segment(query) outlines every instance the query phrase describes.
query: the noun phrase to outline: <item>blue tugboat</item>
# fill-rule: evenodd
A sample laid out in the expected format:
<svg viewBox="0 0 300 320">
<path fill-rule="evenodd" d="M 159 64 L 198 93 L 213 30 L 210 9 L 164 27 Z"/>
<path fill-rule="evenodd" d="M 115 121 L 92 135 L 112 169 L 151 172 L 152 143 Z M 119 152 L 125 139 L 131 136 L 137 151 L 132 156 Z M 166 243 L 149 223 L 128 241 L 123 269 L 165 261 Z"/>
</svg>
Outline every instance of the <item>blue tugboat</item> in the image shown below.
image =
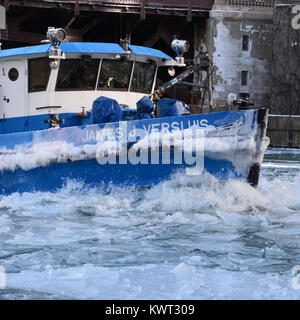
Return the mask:
<svg viewBox="0 0 300 320">
<path fill-rule="evenodd" d="M 119 185 L 152 185 L 169 178 L 179 170 L 188 175 L 198 175 L 200 180 L 204 170 L 221 179 L 237 178 L 245 180 L 254 186 L 258 183 L 260 166 L 268 141 L 266 135 L 267 109 L 251 109 L 201 114 L 193 114 L 189 107 L 180 101 L 163 97 L 165 89 L 182 82 L 195 71 L 210 72 L 209 58 L 203 54 L 200 64 L 191 66 L 170 81 L 155 90 L 158 67 L 168 67 L 170 74 L 174 74 L 174 66 L 185 67 L 183 53 L 189 48 L 185 41 L 173 40 L 172 47 L 178 56 L 174 59 L 159 50 L 131 45 L 125 42 L 121 45 L 106 43 L 79 43 L 65 42 L 66 35 L 63 29 L 48 28 L 48 43 L 40 45 L 0 51 L 0 193 L 43 191 L 53 191 L 64 186 L 69 179 L 76 179 L 90 186 L 105 186 L 111 183 Z M 211 81 L 201 87 L 208 91 L 208 104 L 212 105 Z"/>
</svg>

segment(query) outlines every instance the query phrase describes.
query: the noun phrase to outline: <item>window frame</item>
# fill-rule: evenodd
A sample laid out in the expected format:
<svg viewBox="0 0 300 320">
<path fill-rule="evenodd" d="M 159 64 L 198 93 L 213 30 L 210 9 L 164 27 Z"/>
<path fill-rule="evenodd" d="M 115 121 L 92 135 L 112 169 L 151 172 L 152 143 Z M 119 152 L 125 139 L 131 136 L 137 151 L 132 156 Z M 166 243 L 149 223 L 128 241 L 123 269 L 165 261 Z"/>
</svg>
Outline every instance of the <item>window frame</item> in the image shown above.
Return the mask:
<svg viewBox="0 0 300 320">
<path fill-rule="evenodd" d="M 28 93 L 32 93 L 39 92 L 47 91 L 49 83 L 51 72 L 52 71 L 50 66 L 49 63 L 49 58 L 47 57 L 39 57 L 37 58 L 32 58 L 27 60 L 28 78 Z M 31 72 L 31 62 L 34 60 L 48 60 L 49 72 L 48 77 L 46 82 L 45 87 L 44 89 L 31 90 L 30 88 Z"/>
<path fill-rule="evenodd" d="M 61 64 L 60 64 L 57 75 L 56 79 L 55 88 L 55 92 L 62 92 L 67 91 L 65 92 L 76 91 L 95 91 L 97 90 L 98 78 L 100 73 L 99 69 L 101 66 L 102 59 L 100 58 L 95 58 L 90 60 L 97 60 L 98 62 L 96 72 L 95 86 L 96 87 L 87 89 L 88 88 L 59 88 L 57 87 L 58 83 L 58 79 L 61 66 Z M 83 61 L 85 61 L 79 58 L 69 58 L 71 59 L 67 59 L 64 61 L 69 60 Z"/>
<path fill-rule="evenodd" d="M 99 72 L 96 85 L 96 90 L 101 91 L 115 91 L 128 92 L 130 91 L 131 81 L 132 83 L 133 68 L 135 64 L 136 63 L 132 60 L 126 60 L 131 63 L 131 66 L 129 74 L 128 84 L 127 88 L 115 88 L 103 87 L 99 87 L 99 82 L 103 65 L 103 60 L 109 61 L 113 61 L 122 62 L 122 61 L 118 59 L 114 59 L 102 58 L 100 64 Z"/>
<path fill-rule="evenodd" d="M 157 72 L 157 66 L 154 62 L 154 60 L 152 63 L 148 63 L 143 61 L 135 61 L 134 66 L 133 65 L 134 69 L 132 71 L 130 85 L 130 92 L 146 94 L 150 94 L 152 93 L 155 81 Z M 151 86 L 150 88 L 150 92 L 142 91 L 133 90 L 132 87 L 133 79 L 135 68 L 135 66 L 138 62 L 138 64 L 153 65 L 154 67 L 153 73 Z"/>
</svg>

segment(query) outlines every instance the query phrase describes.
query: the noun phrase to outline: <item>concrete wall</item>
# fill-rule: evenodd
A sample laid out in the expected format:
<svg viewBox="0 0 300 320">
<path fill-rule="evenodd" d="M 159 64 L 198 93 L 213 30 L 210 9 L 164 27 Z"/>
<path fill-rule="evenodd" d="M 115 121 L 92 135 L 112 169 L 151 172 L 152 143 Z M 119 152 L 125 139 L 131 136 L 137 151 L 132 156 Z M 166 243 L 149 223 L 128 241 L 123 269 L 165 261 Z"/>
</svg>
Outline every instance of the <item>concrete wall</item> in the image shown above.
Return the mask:
<svg viewBox="0 0 300 320">
<path fill-rule="evenodd" d="M 267 134 L 270 139 L 270 145 L 277 147 L 289 147 L 300 148 L 300 116 L 276 115 L 270 115 L 268 121 L 268 127 Z"/>
<path fill-rule="evenodd" d="M 280 0 L 274 9 L 273 42 L 272 69 L 272 95 L 270 113 L 274 115 L 269 116 L 268 131 L 272 146 L 284 146 L 300 148 L 300 56 L 300 29 L 296 30 L 292 28 L 292 20 L 296 14 L 292 14 L 292 9 L 296 3 L 300 4 L 300 1 Z"/>
<path fill-rule="evenodd" d="M 200 50 L 201 47 L 208 50 L 215 66 L 214 79 L 214 91 L 215 103 L 218 105 L 227 105 L 227 97 L 229 93 L 249 93 L 251 99 L 255 101 L 256 106 L 263 107 L 270 107 L 271 81 L 272 37 L 273 21 L 273 8 L 263 7 L 241 7 L 218 4 L 214 4 L 205 28 L 201 23 L 196 29 L 195 34 L 195 50 Z M 249 35 L 249 43 L 247 52 L 242 50 L 243 35 Z M 241 77 L 242 71 L 248 71 L 247 85 L 243 86 L 241 83 Z"/>
</svg>

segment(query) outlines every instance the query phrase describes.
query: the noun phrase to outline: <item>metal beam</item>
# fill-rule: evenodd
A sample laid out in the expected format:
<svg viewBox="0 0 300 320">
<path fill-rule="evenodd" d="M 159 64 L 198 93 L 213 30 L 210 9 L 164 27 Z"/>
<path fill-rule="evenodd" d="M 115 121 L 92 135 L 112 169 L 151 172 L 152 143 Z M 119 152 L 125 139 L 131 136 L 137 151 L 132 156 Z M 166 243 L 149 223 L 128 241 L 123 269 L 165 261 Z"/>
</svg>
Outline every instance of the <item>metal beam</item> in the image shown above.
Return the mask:
<svg viewBox="0 0 300 320">
<path fill-rule="evenodd" d="M 80 15 L 80 11 L 79 0 L 75 0 L 74 11 L 74 16 L 76 17 Z"/>
<path fill-rule="evenodd" d="M 17 20 L 8 17 L 7 22 L 7 33 L 8 39 L 5 38 L 4 40 L 8 40 L 12 41 L 30 43 L 34 44 L 38 44 L 43 40 L 45 39 L 45 34 L 40 34 L 29 32 L 21 31 L 19 28 L 19 24 Z"/>
<path fill-rule="evenodd" d="M 82 11 L 95 11 L 115 13 L 120 13 L 126 11 L 126 13 L 136 14 L 140 15 L 141 19 L 145 19 L 146 14 L 155 14 L 155 10 L 159 10 L 159 14 L 164 15 L 173 15 L 175 10 L 177 16 L 178 15 L 187 16 L 188 21 L 190 21 L 191 17 L 198 14 L 200 12 L 208 12 L 213 4 L 213 0 L 207 0 L 199 1 L 196 6 L 194 1 L 188 0 L 188 4 L 178 4 L 178 1 L 172 3 L 172 1 L 167 2 L 163 0 L 159 1 L 155 1 L 155 4 L 148 0 L 140 0 L 135 2 L 129 1 L 110 1 L 108 0 L 88 2 L 77 0 L 62 1 L 32 0 L 1 0 L 7 11 L 10 6 L 45 8 L 57 8 L 74 12 L 75 16 L 79 16 Z"/>
<path fill-rule="evenodd" d="M 92 29 L 98 24 L 99 20 L 98 18 L 94 18 L 91 22 L 84 26 L 80 29 L 79 33 L 82 35 L 86 33 L 90 30 Z"/>
<path fill-rule="evenodd" d="M 141 0 L 141 19 L 144 20 L 145 20 L 146 16 L 145 7 L 145 0 Z"/>
<path fill-rule="evenodd" d="M 163 39 L 168 45 L 171 43 L 171 35 L 167 32 L 163 22 L 161 20 L 156 31 L 143 45 L 149 47 L 153 47 L 155 44 L 159 39 Z"/>
<path fill-rule="evenodd" d="M 4 7 L 6 10 L 7 12 L 9 9 L 9 5 L 10 7 L 9 0 L 4 0 L 3 3 L 4 3 Z"/>
</svg>

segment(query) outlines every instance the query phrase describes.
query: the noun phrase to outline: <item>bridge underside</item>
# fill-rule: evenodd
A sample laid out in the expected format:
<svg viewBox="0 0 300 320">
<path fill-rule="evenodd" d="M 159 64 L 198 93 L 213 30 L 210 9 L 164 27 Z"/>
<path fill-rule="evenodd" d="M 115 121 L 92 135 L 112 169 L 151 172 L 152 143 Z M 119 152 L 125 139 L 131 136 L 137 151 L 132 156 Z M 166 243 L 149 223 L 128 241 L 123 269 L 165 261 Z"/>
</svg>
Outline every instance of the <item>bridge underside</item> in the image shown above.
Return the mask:
<svg viewBox="0 0 300 320">
<path fill-rule="evenodd" d="M 213 0 L 204 0 L 195 2 L 203 2 L 203 7 L 193 7 L 186 4 L 178 6 L 179 1 L 166 1 L 173 5 L 160 5 L 164 0 L 156 4 L 147 4 L 145 0 L 117 1 L 110 0 L 106 1 L 95 1 L 91 2 L 83 1 L 42 1 L 38 0 L 32 1 L 17 0 L 13 1 L 1 0 L 0 4 L 6 8 L 7 30 L 2 30 L 0 36 L 3 43 L 3 48 L 13 46 L 17 43 L 24 44 L 37 44 L 44 39 L 48 26 L 62 27 L 66 29 L 69 36 L 69 41 L 92 41 L 119 42 L 120 38 L 130 38 L 132 43 L 154 47 L 159 40 L 169 43 L 173 36 L 184 36 L 192 39 L 191 21 L 207 18 Z"/>
</svg>

